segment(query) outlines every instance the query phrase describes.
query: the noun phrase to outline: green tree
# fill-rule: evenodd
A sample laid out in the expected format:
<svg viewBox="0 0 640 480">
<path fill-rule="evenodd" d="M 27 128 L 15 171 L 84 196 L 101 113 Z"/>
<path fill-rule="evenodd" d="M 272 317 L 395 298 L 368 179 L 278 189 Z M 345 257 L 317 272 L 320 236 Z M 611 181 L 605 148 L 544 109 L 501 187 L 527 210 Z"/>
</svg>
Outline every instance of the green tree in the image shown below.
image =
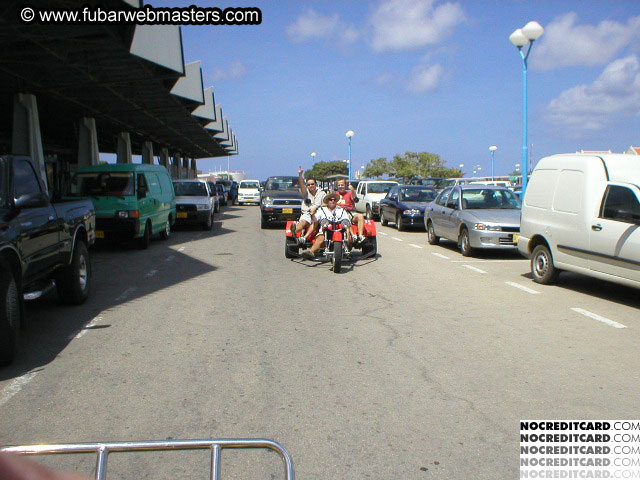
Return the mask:
<svg viewBox="0 0 640 480">
<path fill-rule="evenodd" d="M 309 178 L 309 176 L 313 176 L 320 180 L 327 178 L 329 176 L 341 174 L 342 175 L 348 175 L 348 166 L 345 162 L 341 161 L 334 161 L 330 162 L 318 162 L 313 165 L 312 169 L 305 171 L 305 178 Z"/>
<path fill-rule="evenodd" d="M 389 168 L 387 160 L 385 157 L 382 157 L 377 159 L 371 160 L 366 166 L 363 175 L 366 178 L 373 178 L 380 177 L 384 175 L 389 173 Z"/>
</svg>

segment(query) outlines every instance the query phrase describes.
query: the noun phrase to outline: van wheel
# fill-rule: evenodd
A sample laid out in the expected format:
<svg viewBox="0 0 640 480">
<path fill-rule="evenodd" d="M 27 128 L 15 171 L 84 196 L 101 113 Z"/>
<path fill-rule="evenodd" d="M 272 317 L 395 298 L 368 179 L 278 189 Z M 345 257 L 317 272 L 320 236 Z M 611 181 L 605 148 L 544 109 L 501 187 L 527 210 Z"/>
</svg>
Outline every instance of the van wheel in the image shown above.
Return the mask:
<svg viewBox="0 0 640 480">
<path fill-rule="evenodd" d="M 460 235 L 459 242 L 460 250 L 462 255 L 466 257 L 472 256 L 475 250 L 471 247 L 470 242 L 469 233 L 467 229 L 463 228 Z"/>
<path fill-rule="evenodd" d="M 171 222 L 172 218 L 173 217 L 169 216 L 166 223 L 165 228 L 160 234 L 160 238 L 163 240 L 167 240 L 170 236 L 171 230 Z"/>
<path fill-rule="evenodd" d="M 14 358 L 18 343 L 21 318 L 19 294 L 14 276 L 10 270 L 0 272 L 0 366 L 5 366 L 10 364 Z"/>
<path fill-rule="evenodd" d="M 560 272 L 554 267 L 551 253 L 546 245 L 538 245 L 533 250 L 531 258 L 531 272 L 535 282 L 542 284 L 551 284 L 555 283 Z"/>
<path fill-rule="evenodd" d="M 70 264 L 62 269 L 56 277 L 56 282 L 58 294 L 61 300 L 65 303 L 73 305 L 78 305 L 82 303 L 87 299 L 89 292 L 91 273 L 91 266 L 89 254 L 86 245 L 83 241 L 78 241 L 74 250 L 72 259 Z"/>
<path fill-rule="evenodd" d="M 207 218 L 206 222 L 203 225 L 203 230 L 208 231 L 209 231 L 212 229 L 213 225 L 213 219 L 214 215 L 213 211 L 211 211 Z"/>
<path fill-rule="evenodd" d="M 143 235 L 142 237 L 138 239 L 138 247 L 141 249 L 148 249 L 149 245 L 150 245 L 151 229 L 151 223 L 148 221 L 145 226 L 145 230 Z"/>
</svg>

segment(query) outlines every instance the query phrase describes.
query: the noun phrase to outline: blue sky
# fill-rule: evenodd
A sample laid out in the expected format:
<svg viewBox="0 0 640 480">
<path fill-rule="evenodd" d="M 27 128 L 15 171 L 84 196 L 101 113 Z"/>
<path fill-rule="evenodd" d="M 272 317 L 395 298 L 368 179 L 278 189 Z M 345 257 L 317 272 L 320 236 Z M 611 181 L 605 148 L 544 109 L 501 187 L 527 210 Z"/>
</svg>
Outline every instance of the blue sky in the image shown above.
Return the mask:
<svg viewBox="0 0 640 480">
<path fill-rule="evenodd" d="M 463 164 L 468 177 L 476 164 L 490 174 L 490 144 L 499 146 L 495 154 L 495 174 L 509 174 L 522 159 L 522 61 L 507 37 L 532 19 L 543 25 L 546 33 L 534 43 L 529 62 L 529 141 L 533 163 L 545 155 L 584 149 L 623 152 L 631 145 L 640 146 L 640 2 L 636 0 L 545 1 L 492 0 L 472 1 L 403 0 L 352 1 L 235 1 L 223 4 L 200 1 L 152 1 L 145 2 L 157 6 L 208 6 L 227 7 L 258 6 L 263 13 L 261 26 L 182 26 L 185 62 L 201 60 L 205 86 L 213 86 L 216 103 L 221 104 L 239 143 L 239 155 L 230 157 L 231 169 L 245 170 L 249 178 L 265 179 L 268 175 L 295 174 L 299 165 L 310 169 L 314 150 L 318 161 L 346 160 L 349 152 L 345 131 L 353 129 L 352 155 L 354 171 L 372 159 L 413 151 L 437 153 L 451 168 Z M 226 165 L 226 158 L 200 160 L 197 167 L 205 171 Z"/>
</svg>

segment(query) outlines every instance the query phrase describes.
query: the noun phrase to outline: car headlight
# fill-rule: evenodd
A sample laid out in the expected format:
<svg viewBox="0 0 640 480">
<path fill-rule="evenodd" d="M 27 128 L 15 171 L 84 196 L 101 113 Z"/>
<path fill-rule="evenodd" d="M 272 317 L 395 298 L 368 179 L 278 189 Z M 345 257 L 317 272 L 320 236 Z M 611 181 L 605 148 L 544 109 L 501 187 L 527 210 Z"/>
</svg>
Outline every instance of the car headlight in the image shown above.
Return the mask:
<svg viewBox="0 0 640 480">
<path fill-rule="evenodd" d="M 263 205 L 267 206 L 271 206 L 273 205 L 272 200 L 270 197 L 267 196 L 262 199 L 262 201 Z"/>
<path fill-rule="evenodd" d="M 478 230 L 487 231 L 500 231 L 502 230 L 500 226 L 494 226 L 481 223 L 477 223 L 474 225 L 474 229 Z"/>
<path fill-rule="evenodd" d="M 409 209 L 403 211 L 403 214 L 408 215 L 417 215 L 421 214 L 421 211 L 418 209 Z"/>
<path fill-rule="evenodd" d="M 348 219 L 346 218 L 342 220 L 341 223 L 345 229 L 349 229 L 351 226 L 351 221 Z"/>
</svg>

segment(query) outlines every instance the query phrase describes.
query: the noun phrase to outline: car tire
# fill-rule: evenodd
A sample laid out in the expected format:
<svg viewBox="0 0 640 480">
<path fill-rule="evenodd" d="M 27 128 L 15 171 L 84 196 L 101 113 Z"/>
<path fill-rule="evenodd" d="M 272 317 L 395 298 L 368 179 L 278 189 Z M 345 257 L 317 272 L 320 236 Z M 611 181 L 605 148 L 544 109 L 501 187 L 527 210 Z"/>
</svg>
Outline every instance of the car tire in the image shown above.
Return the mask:
<svg viewBox="0 0 640 480">
<path fill-rule="evenodd" d="M 387 226 L 389 222 L 387 222 L 389 221 L 385 218 L 383 209 L 381 209 L 380 214 L 380 221 L 382 226 Z"/>
<path fill-rule="evenodd" d="M 342 258 L 343 248 L 341 244 L 337 242 L 333 244 L 334 248 L 332 259 L 332 265 L 334 273 L 340 273 L 342 265 Z"/>
<path fill-rule="evenodd" d="M 220 209 L 220 203 L 219 201 L 215 203 L 214 213 L 215 211 L 215 213 L 219 213 Z"/>
<path fill-rule="evenodd" d="M 536 246 L 533 251 L 531 257 L 531 272 L 535 282 L 546 285 L 555 283 L 559 274 L 559 270 L 555 268 L 551 252 L 547 246 L 542 244 Z"/>
<path fill-rule="evenodd" d="M 148 220 L 145 225 L 145 230 L 143 236 L 138 239 L 138 245 L 139 249 L 148 249 L 150 244 L 151 236 L 151 224 Z"/>
<path fill-rule="evenodd" d="M 88 249 L 83 241 L 78 240 L 72 255 L 71 263 L 67 266 L 61 269 L 56 278 L 57 289 L 59 297 L 64 303 L 74 305 L 82 304 L 88 297 L 90 289 L 91 277 L 91 264 Z"/>
<path fill-rule="evenodd" d="M 469 231 L 465 228 L 463 228 L 460 234 L 459 241 L 459 245 L 460 251 L 463 256 L 468 257 L 472 256 L 474 252 L 474 248 L 470 244 Z"/>
<path fill-rule="evenodd" d="M 398 231 L 405 231 L 406 229 L 406 227 L 402 219 L 402 215 L 401 213 L 397 213 L 396 216 L 396 226 Z"/>
<path fill-rule="evenodd" d="M 431 221 L 430 220 L 427 224 L 427 235 L 428 243 L 431 245 L 435 245 L 439 244 L 440 239 L 441 238 L 435 235 L 435 230 Z"/>
<path fill-rule="evenodd" d="M 0 366 L 5 366 L 10 364 L 14 359 L 18 344 L 20 332 L 21 317 L 20 298 L 15 277 L 10 270 L 5 270 L 0 273 Z"/>
<path fill-rule="evenodd" d="M 365 218 L 369 220 L 371 220 L 373 219 L 373 215 L 372 210 L 369 204 L 368 206 L 367 204 L 366 209 Z"/>
<path fill-rule="evenodd" d="M 172 217 L 169 215 L 166 222 L 165 229 L 161 232 L 160 233 L 160 238 L 163 240 L 168 240 L 170 236 L 171 232 L 171 223 Z"/>
<path fill-rule="evenodd" d="M 213 226 L 214 216 L 214 212 L 210 211 L 205 222 L 202 226 L 203 230 L 207 231 L 211 231 Z"/>
</svg>

